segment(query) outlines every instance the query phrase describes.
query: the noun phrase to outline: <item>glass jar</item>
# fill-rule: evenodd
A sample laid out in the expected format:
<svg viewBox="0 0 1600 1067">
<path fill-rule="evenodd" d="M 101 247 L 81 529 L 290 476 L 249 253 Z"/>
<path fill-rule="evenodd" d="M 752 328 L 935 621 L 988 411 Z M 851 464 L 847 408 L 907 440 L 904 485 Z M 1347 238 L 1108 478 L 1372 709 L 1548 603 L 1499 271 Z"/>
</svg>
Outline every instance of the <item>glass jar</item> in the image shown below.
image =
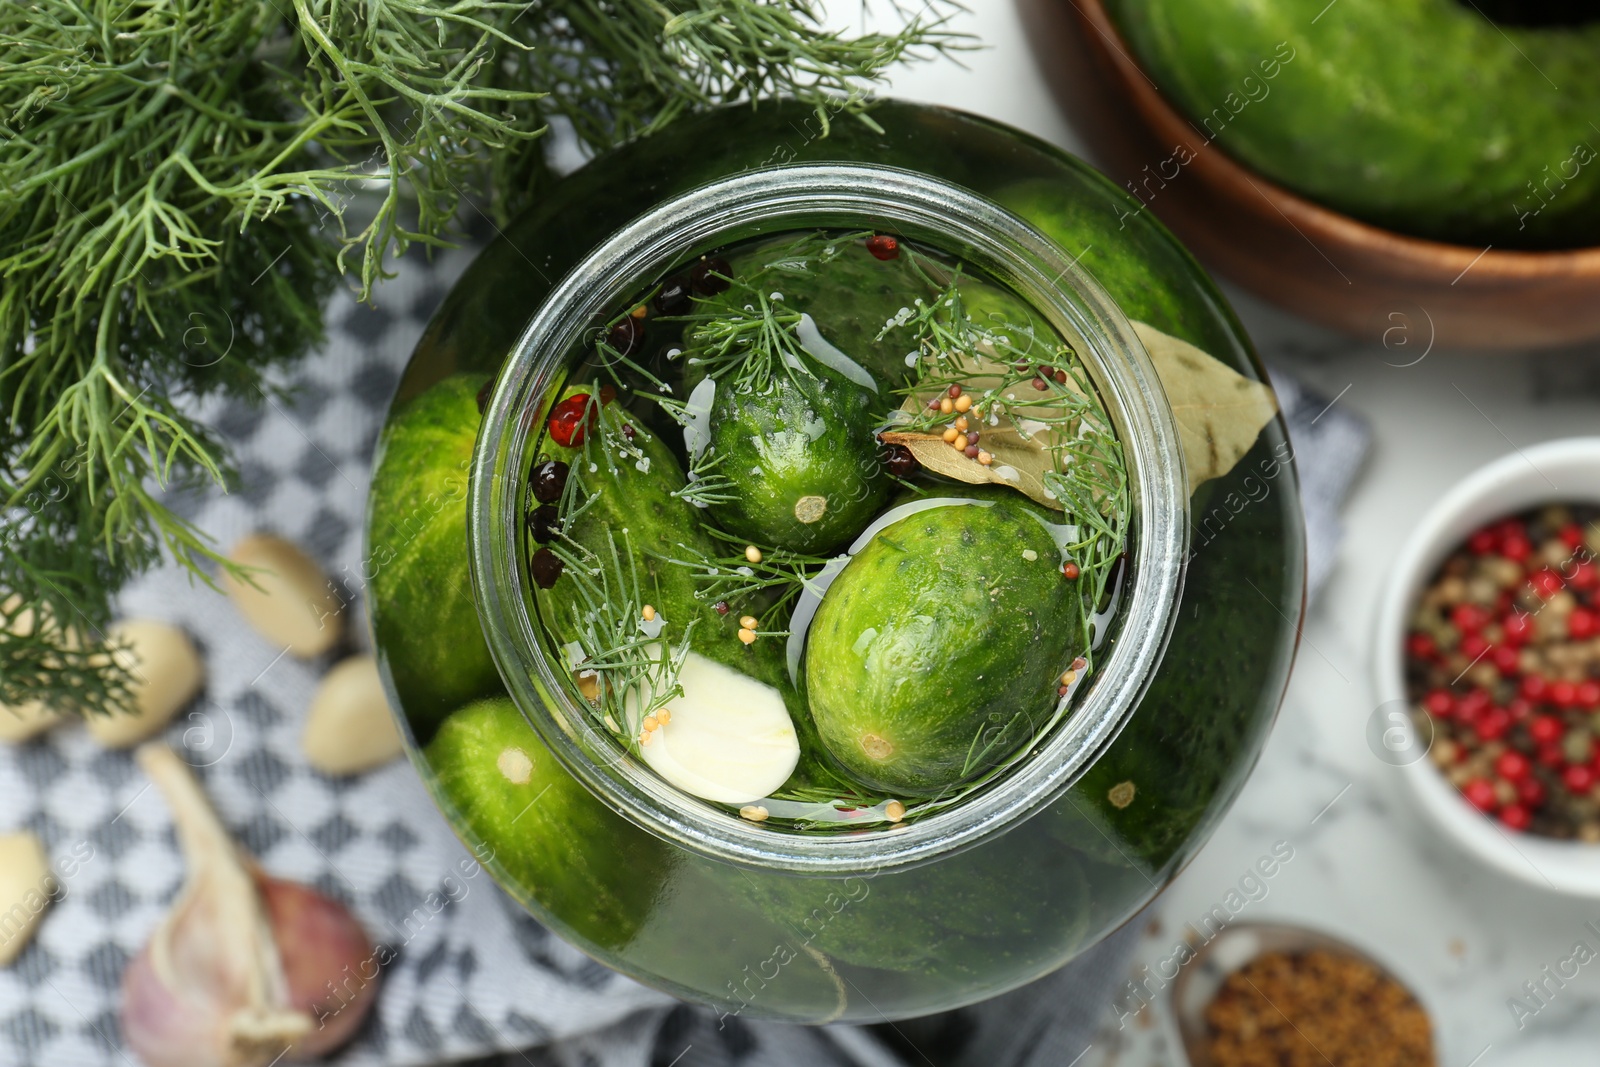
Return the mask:
<svg viewBox="0 0 1600 1067">
<path fill-rule="evenodd" d="M 608 966 L 726 1013 L 812 1022 L 891 1019 L 942 1010 L 997 994 L 1060 966 L 1136 913 L 1179 871 L 1235 796 L 1262 745 L 1287 679 L 1303 592 L 1303 544 L 1291 454 L 1281 421 L 1273 417 L 1228 472 L 1189 488 L 1180 424 L 1145 342 L 1152 330 L 1202 350 L 1248 381 L 1266 381 L 1245 334 L 1206 275 L 1141 205 L 1081 162 L 1013 130 L 951 111 L 885 101 L 864 122 L 840 117 L 825 138 L 813 111 L 792 105 L 726 109 L 689 119 L 601 158 L 554 186 L 477 259 L 435 316 L 408 367 L 380 447 L 368 536 L 375 645 L 416 766 L 462 837 L 531 914 Z M 752 823 L 708 804 L 689 803 L 627 754 L 580 709 L 567 662 L 536 624 L 521 528 L 540 415 L 561 389 L 566 355 L 613 309 L 689 258 L 759 235 L 820 228 L 890 231 L 960 257 L 1022 297 L 1075 347 L 1094 380 L 1127 454 L 1134 513 L 1114 640 L 1072 715 L 1014 769 L 963 803 L 918 821 L 845 835 L 810 836 Z M 521 714 L 510 768 L 502 735 L 469 734 L 489 704 L 461 705 L 507 691 Z M 499 773 L 528 790 L 528 806 L 464 803 L 461 782 Z"/>
</svg>

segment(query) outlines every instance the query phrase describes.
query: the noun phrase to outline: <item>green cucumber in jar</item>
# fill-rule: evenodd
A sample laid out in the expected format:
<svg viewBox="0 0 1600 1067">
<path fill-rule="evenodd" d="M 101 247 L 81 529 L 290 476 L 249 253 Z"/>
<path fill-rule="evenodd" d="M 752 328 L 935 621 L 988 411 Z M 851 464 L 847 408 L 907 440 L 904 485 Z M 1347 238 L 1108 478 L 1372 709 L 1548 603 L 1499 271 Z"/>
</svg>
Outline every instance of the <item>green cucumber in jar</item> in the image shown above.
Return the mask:
<svg viewBox="0 0 1600 1067">
<path fill-rule="evenodd" d="M 731 605 L 727 614 L 717 612 L 714 601 L 698 592 L 693 562 L 723 554 L 703 526 L 703 513 L 681 497 L 688 482 L 675 456 L 662 440 L 612 401 L 569 446 L 546 434 L 532 475 L 536 485 L 546 464 L 560 464 L 560 481 L 577 476 L 589 494 L 576 517 L 560 536 L 601 561 L 610 560 L 613 544 L 629 577 L 637 580 L 641 600 L 655 609 L 663 639 L 676 644 L 693 621 L 693 650 L 772 686 L 787 685 L 787 673 L 775 641 L 762 646 L 744 644 L 737 638 L 742 605 Z M 572 639 L 570 607 L 576 594 L 575 583 L 564 567 L 549 588 L 534 580 L 538 601 L 553 632 Z M 587 385 L 565 389 L 560 401 L 591 394 Z M 556 503 L 540 505 L 555 512 Z M 538 557 L 539 544 L 529 546 Z"/>
<path fill-rule="evenodd" d="M 709 514 L 729 533 L 800 552 L 827 552 L 849 541 L 883 505 L 890 483 L 875 432 L 880 421 L 877 394 L 826 368 L 813 366 L 774 376 L 766 391 L 718 388 L 710 420 L 710 445 L 700 462 L 713 464 L 723 491 L 708 504 Z"/>
<path fill-rule="evenodd" d="M 1087 645 L 1081 603 L 1061 572 L 1057 538 L 1036 508 L 1013 494 L 918 511 L 887 526 L 854 556 L 830 586 L 811 624 L 806 653 L 807 689 L 815 727 L 830 753 L 863 784 L 905 795 L 931 795 L 969 783 L 1031 739 L 1055 708 L 1059 678 Z"/>
<path fill-rule="evenodd" d="M 372 623 L 378 649 L 415 735 L 425 743 L 444 716 L 472 699 L 502 691 L 502 684 L 481 629 L 469 573 L 466 494 L 470 461 L 481 418 L 476 398 L 487 377 L 477 374 L 459 374 L 447 378 L 400 406 L 391 416 L 378 445 L 369 503 L 366 570 L 370 571 Z"/>
<path fill-rule="evenodd" d="M 450 714 L 424 752 L 436 775 L 438 788 L 455 812 L 478 859 L 497 872 L 521 902 L 537 904 L 541 919 L 603 947 L 616 949 L 628 944 L 649 917 L 675 857 L 671 848 L 610 810 L 562 767 L 509 698 L 500 697 L 477 702 Z"/>
</svg>

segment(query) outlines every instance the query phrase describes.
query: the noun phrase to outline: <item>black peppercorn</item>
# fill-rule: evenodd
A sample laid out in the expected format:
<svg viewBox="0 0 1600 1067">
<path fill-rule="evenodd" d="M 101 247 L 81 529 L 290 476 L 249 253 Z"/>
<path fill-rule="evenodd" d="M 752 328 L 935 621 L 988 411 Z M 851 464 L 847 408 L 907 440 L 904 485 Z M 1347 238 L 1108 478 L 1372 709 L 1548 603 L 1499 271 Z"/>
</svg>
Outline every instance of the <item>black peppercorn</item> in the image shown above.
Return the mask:
<svg viewBox="0 0 1600 1067">
<path fill-rule="evenodd" d="M 630 356 L 641 346 L 644 336 L 644 324 L 642 320 L 631 315 L 622 319 L 610 327 L 606 336 L 607 343 L 620 355 L 624 357 Z"/>
<path fill-rule="evenodd" d="M 686 275 L 672 275 L 664 281 L 655 299 L 655 305 L 658 311 L 665 315 L 677 315 L 685 313 L 690 309 L 691 283 Z"/>
<path fill-rule="evenodd" d="M 558 460 L 547 460 L 534 467 L 530 477 L 531 490 L 536 500 L 542 504 L 553 504 L 561 498 L 569 473 L 569 468 L 566 463 Z"/>
<path fill-rule="evenodd" d="M 890 475 L 899 478 L 905 478 L 915 474 L 921 466 L 909 448 L 903 445 L 892 444 L 887 447 L 887 454 L 885 458 L 885 466 Z"/>
<path fill-rule="evenodd" d="M 564 565 L 561 559 L 548 548 L 541 548 L 534 553 L 530 561 L 530 577 L 540 589 L 551 589 L 561 575 Z"/>
<path fill-rule="evenodd" d="M 689 275 L 691 286 L 694 293 L 701 296 L 711 296 L 719 294 L 730 288 L 732 271 L 727 261 L 719 257 L 711 257 L 700 261 L 691 268 Z"/>
<path fill-rule="evenodd" d="M 560 513 L 554 504 L 546 504 L 532 511 L 528 519 L 529 530 L 535 542 L 541 544 L 548 544 L 561 529 Z"/>
</svg>

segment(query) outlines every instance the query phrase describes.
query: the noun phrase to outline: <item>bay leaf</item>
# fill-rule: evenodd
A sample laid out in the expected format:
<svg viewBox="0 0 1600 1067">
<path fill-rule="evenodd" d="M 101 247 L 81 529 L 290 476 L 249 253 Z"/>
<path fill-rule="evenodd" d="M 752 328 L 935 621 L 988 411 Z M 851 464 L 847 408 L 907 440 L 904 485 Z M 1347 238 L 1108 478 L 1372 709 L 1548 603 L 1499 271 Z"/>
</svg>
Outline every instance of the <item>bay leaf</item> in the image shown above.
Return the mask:
<svg viewBox="0 0 1600 1067">
<path fill-rule="evenodd" d="M 1177 422 L 1187 468 L 1190 494 L 1204 481 L 1227 474 L 1250 449 L 1278 409 L 1275 395 L 1267 385 L 1247 378 L 1196 346 L 1136 320 L 1131 325 L 1150 355 Z M 979 445 L 994 461 L 987 466 L 944 441 L 941 434 L 888 430 L 879 435 L 884 442 L 903 445 L 929 470 L 967 484 L 1005 484 L 1055 511 L 1065 508 L 1046 488 L 1043 477 L 1061 453 L 1062 431 L 1029 418 L 1030 410 L 1049 416 L 1060 414 L 1060 392 L 1033 392 L 1026 384 L 1015 387 L 1003 397 L 1009 416 L 998 425 L 972 420 L 980 435 Z M 957 358 L 965 391 L 975 397 L 1001 384 L 1010 366 L 976 353 Z M 900 408 L 910 414 L 921 414 L 929 400 L 941 395 L 942 387 L 913 391 Z M 1077 391 L 1076 383 L 1069 379 L 1068 388 Z"/>
<path fill-rule="evenodd" d="M 882 441 L 905 446 L 925 468 L 966 484 L 999 484 L 1018 490 L 1038 503 L 1058 511 L 1065 508 L 1047 488 L 1042 478 L 1060 453 L 1062 432 L 1029 416 L 1030 411 L 1050 419 L 1061 416 L 1061 392 L 1036 392 L 1025 384 L 1013 387 L 1002 397 L 1008 416 L 995 425 L 974 417 L 971 426 L 981 434 L 978 447 L 989 453 L 993 461 L 987 465 L 945 442 L 940 434 L 890 430 L 880 433 Z M 1010 370 L 1009 365 L 984 356 L 971 353 L 952 358 L 966 393 L 977 397 L 1001 384 Z M 943 386 L 912 391 L 900 408 L 911 415 L 922 412 L 930 399 L 937 399 L 943 392 Z M 1069 379 L 1068 388 L 1077 393 L 1077 384 Z"/>
<path fill-rule="evenodd" d="M 1260 433 L 1278 411 L 1275 394 L 1266 384 L 1248 379 L 1200 348 L 1136 320 L 1131 324 L 1151 357 L 1177 421 L 1187 464 L 1190 494 L 1203 482 L 1227 474 L 1254 445 Z"/>
</svg>

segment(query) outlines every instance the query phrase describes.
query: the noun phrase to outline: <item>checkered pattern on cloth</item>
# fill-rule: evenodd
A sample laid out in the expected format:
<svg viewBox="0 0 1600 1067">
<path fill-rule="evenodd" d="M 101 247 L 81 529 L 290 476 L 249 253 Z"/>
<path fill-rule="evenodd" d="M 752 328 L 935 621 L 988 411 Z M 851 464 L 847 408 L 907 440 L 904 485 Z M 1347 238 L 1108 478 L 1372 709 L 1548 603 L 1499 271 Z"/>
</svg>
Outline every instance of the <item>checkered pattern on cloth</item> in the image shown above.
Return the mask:
<svg viewBox="0 0 1600 1067">
<path fill-rule="evenodd" d="M 1095 1020 L 1060 1011 L 1067 990 L 1110 986 L 1124 951 L 1117 940 L 1028 991 L 914 1027 L 819 1030 L 732 1020 L 726 1025 L 595 964 L 523 913 L 483 875 L 461 877 L 467 856 L 403 760 L 359 778 L 329 779 L 310 770 L 300 758 L 299 733 L 316 681 L 342 650 L 313 663 L 287 656 L 246 625 L 227 603 L 170 567 L 143 577 L 125 592 L 122 614 L 168 620 L 184 628 L 202 648 L 209 673 L 203 695 L 165 734 L 169 743 L 188 749 L 223 820 L 272 874 L 306 882 L 351 904 L 375 938 L 397 950 L 372 1021 L 336 1062 L 351 1067 L 427 1064 L 527 1048 L 494 1062 L 542 1067 L 775 1067 L 798 1064 L 966 1063 L 974 1048 L 989 1048 L 983 1067 L 1021 1067 L 1082 1045 Z M 125 752 L 104 752 L 74 723 L 23 746 L 0 745 L 0 831 L 30 828 L 55 858 L 92 849 L 18 962 L 0 973 L 0 1065 L 132 1067 L 116 1023 L 119 979 L 183 883 L 183 867 L 165 805 Z M 341 294 L 328 310 L 329 343 L 295 371 L 296 396 L 287 402 L 209 404 L 199 413 L 231 440 L 240 464 L 237 491 L 181 497 L 176 505 L 225 547 L 257 528 L 277 532 L 306 547 L 349 593 L 352 620 L 363 618 L 358 565 L 372 449 L 390 397 L 423 324 L 472 255 L 464 250 L 406 259 L 369 308 Z M 1336 411 L 1315 423 L 1322 435 L 1337 427 L 1335 448 L 1298 448 L 1308 499 L 1327 502 L 1316 518 L 1329 521 L 1365 445 L 1365 429 Z M 1286 410 L 1317 411 L 1326 401 L 1286 388 Z M 1330 559 L 1336 528 L 1312 544 L 1316 555 Z M 360 624 L 350 626 L 352 648 L 367 639 Z M 917 1049 L 903 1060 L 890 1046 Z"/>
</svg>

